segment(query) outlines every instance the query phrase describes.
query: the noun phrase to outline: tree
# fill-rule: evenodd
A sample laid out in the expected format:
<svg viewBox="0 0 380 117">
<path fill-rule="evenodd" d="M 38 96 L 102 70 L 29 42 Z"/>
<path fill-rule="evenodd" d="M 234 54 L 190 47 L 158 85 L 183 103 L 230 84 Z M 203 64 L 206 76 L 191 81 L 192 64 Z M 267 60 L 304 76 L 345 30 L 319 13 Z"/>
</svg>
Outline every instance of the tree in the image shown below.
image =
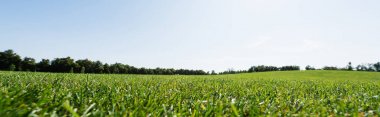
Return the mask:
<svg viewBox="0 0 380 117">
<path fill-rule="evenodd" d="M 374 69 L 376 69 L 374 64 L 360 64 L 362 65 L 358 65 L 356 68 L 357 71 L 377 71 Z"/>
<path fill-rule="evenodd" d="M 356 68 L 357 71 L 367 71 L 368 68 L 364 65 L 358 65 Z"/>
<path fill-rule="evenodd" d="M 54 72 L 66 72 L 66 73 L 71 71 L 71 69 L 77 67 L 77 66 L 73 59 L 69 58 L 71 57 L 67 57 L 65 58 L 58 58 L 54 59 L 51 63 L 51 71 Z"/>
<path fill-rule="evenodd" d="M 373 64 L 367 64 L 368 68 L 367 71 L 373 71 L 371 72 L 376 71 Z"/>
<path fill-rule="evenodd" d="M 80 68 L 80 73 L 82 73 L 82 67 L 86 68 L 85 69 L 84 73 L 94 73 L 95 69 L 94 64 L 91 60 L 87 59 L 82 59 L 84 60 L 78 60 L 75 62 L 78 66 L 79 70 Z"/>
<path fill-rule="evenodd" d="M 125 66 L 127 69 L 126 68 L 127 72 L 127 73 L 132 74 L 139 74 L 139 69 L 133 66 L 131 66 L 125 65 Z"/>
<path fill-rule="evenodd" d="M 284 71 L 289 71 L 296 70 L 300 70 L 300 67 L 298 66 L 283 66 L 279 68 L 279 70 Z"/>
<path fill-rule="evenodd" d="M 213 70 L 212 69 L 211 75 L 217 75 L 217 73 Z"/>
<path fill-rule="evenodd" d="M 94 64 L 94 73 L 103 73 L 104 71 L 104 67 L 102 62 L 98 61 L 97 60 Z"/>
<path fill-rule="evenodd" d="M 347 70 L 349 71 L 353 71 L 352 63 L 350 61 L 347 66 Z"/>
<path fill-rule="evenodd" d="M 374 67 L 377 72 L 380 72 L 380 62 L 376 62 L 378 63 L 373 64 Z"/>
<path fill-rule="evenodd" d="M 110 64 L 110 69 L 111 73 L 118 74 L 126 72 L 125 71 L 124 65 L 120 63 L 116 63 L 111 65 Z"/>
<path fill-rule="evenodd" d="M 0 69 L 3 70 L 9 70 L 9 68 L 12 64 L 15 65 L 16 69 L 17 67 L 18 69 L 21 62 L 21 57 L 15 53 L 14 52 L 14 51 L 10 49 L 8 50 L 3 51 L 5 52 L 0 52 Z"/>
<path fill-rule="evenodd" d="M 254 72 L 254 67 L 250 67 L 248 70 L 248 72 Z"/>
<path fill-rule="evenodd" d="M 105 63 L 103 67 L 104 69 L 104 73 L 108 73 L 107 74 L 111 73 L 110 68 L 110 67 L 106 62 L 106 65 Z"/>
<path fill-rule="evenodd" d="M 148 71 L 146 68 L 143 67 L 138 70 L 138 74 L 148 74 L 147 70 Z"/>
<path fill-rule="evenodd" d="M 48 59 L 43 59 L 38 63 L 36 64 L 37 70 L 38 71 L 45 72 L 49 72 L 50 70 L 50 60 Z"/>
<path fill-rule="evenodd" d="M 305 68 L 305 70 L 317 70 L 315 68 L 309 65 L 308 64 Z"/>
<path fill-rule="evenodd" d="M 255 72 L 262 72 L 273 71 L 277 71 L 280 69 L 274 66 L 270 66 L 260 65 L 258 66 L 253 66 L 247 71 L 253 70 Z"/>
<path fill-rule="evenodd" d="M 22 60 L 21 65 L 25 72 L 26 71 L 36 71 L 36 66 L 35 59 L 28 57 L 26 57 Z"/>
<path fill-rule="evenodd" d="M 338 70 L 338 68 L 336 67 L 330 66 L 326 66 L 321 69 L 326 70 Z"/>
</svg>

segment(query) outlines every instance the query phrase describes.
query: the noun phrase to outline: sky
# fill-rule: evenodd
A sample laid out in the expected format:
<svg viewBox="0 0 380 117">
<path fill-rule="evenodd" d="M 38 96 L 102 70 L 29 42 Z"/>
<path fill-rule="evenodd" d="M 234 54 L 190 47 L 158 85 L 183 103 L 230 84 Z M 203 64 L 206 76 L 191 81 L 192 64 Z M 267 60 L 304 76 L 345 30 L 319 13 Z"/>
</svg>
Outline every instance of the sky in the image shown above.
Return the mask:
<svg viewBox="0 0 380 117">
<path fill-rule="evenodd" d="M 223 71 L 232 68 L 236 70 L 246 69 L 254 65 L 272 65 L 276 66 L 291 65 L 298 65 L 302 67 L 309 65 L 317 67 L 328 66 L 345 67 L 350 60 L 355 65 L 380 61 L 380 0 L 374 0 L 133 0 L 1 0 L 0 5 L 0 51 L 11 49 L 23 57 L 32 57 L 38 60 L 45 58 L 51 59 L 70 56 L 75 59 L 85 59 L 98 60 L 108 63 L 122 63 L 138 67 L 154 68 L 158 67 L 165 68 L 179 68 Z"/>
</svg>

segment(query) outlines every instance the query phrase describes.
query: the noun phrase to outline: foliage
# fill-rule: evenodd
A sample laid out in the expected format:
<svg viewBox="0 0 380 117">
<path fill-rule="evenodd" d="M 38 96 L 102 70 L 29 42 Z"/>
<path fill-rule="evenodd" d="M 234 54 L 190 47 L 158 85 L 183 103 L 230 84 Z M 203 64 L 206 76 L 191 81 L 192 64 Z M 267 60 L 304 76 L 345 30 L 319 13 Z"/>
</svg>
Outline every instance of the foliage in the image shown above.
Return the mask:
<svg viewBox="0 0 380 117">
<path fill-rule="evenodd" d="M 23 66 L 24 71 L 36 71 L 36 64 L 35 59 L 29 57 L 25 57 L 21 62 L 21 66 Z"/>
<path fill-rule="evenodd" d="M 378 62 L 373 65 L 376 71 L 379 72 L 380 72 L 380 62 Z"/>
<path fill-rule="evenodd" d="M 213 70 L 212 69 L 211 75 L 217 75 L 217 73 Z"/>
<path fill-rule="evenodd" d="M 305 70 L 315 70 L 317 69 L 309 65 L 308 64 L 305 68 Z"/>
<path fill-rule="evenodd" d="M 289 71 L 296 70 L 300 70 L 300 67 L 298 66 L 283 66 L 278 69 L 281 71 Z"/>
<path fill-rule="evenodd" d="M 13 50 L 5 50 L 4 52 L 0 52 L 0 69 L 3 70 L 8 70 L 11 65 L 15 65 L 16 68 L 21 68 L 19 67 L 21 63 L 21 57 L 15 53 L 14 54 Z"/>
<path fill-rule="evenodd" d="M 338 67 L 330 66 L 326 66 L 321 69 L 323 70 L 339 70 L 339 68 Z"/>
<path fill-rule="evenodd" d="M 270 66 L 260 65 L 258 66 L 254 66 L 250 67 L 252 68 L 254 72 L 262 72 L 273 71 L 277 71 L 280 69 L 275 66 Z"/>
<path fill-rule="evenodd" d="M 56 72 L 69 73 L 71 70 L 72 69 L 77 67 L 77 64 L 73 61 L 75 60 L 69 57 L 65 57 L 67 58 L 58 58 L 54 59 L 51 63 L 50 70 L 52 72 Z"/>
<path fill-rule="evenodd" d="M 31 71 L 48 72 L 71 73 L 96 73 L 100 74 L 105 73 L 110 74 L 108 73 L 119 74 L 147 74 L 170 75 L 178 74 L 185 75 L 204 75 L 209 74 L 202 70 L 175 69 L 169 68 L 154 68 L 156 69 L 138 68 L 120 63 L 110 64 L 104 64 L 100 61 L 94 61 L 87 59 L 79 60 L 75 60 L 70 57 L 60 58 L 56 58 L 51 61 L 48 59 L 43 59 L 39 62 L 37 64 L 34 58 L 26 57 L 21 61 L 20 56 L 13 52 L 13 50 L 7 50 L 3 52 L 0 52 L 0 70 L 9 70 L 13 71 L 17 69 L 19 71 Z"/>
<path fill-rule="evenodd" d="M 358 65 L 356 68 L 357 71 L 372 71 L 370 72 L 376 71 L 373 64 L 360 64 L 362 65 Z"/>
<path fill-rule="evenodd" d="M 226 71 L 219 73 L 220 74 L 233 74 L 244 73 L 248 73 L 248 71 L 244 70 L 240 70 L 236 71 L 232 68 L 231 68 Z"/>
<path fill-rule="evenodd" d="M 256 72 L 261 72 L 276 71 L 287 71 L 300 70 L 300 67 L 298 66 L 292 65 L 288 66 L 284 66 L 280 67 L 272 66 L 258 65 L 260 66 L 253 66 L 248 69 L 248 71 L 246 71 L 247 73 Z"/>
<path fill-rule="evenodd" d="M 350 61 L 347 66 L 347 70 L 349 71 L 353 71 L 352 63 Z"/>
<path fill-rule="evenodd" d="M 50 60 L 48 59 L 42 59 L 38 64 L 37 62 L 36 68 L 37 66 L 37 71 L 46 72 L 50 71 L 50 66 L 51 68 L 50 64 Z"/>
</svg>

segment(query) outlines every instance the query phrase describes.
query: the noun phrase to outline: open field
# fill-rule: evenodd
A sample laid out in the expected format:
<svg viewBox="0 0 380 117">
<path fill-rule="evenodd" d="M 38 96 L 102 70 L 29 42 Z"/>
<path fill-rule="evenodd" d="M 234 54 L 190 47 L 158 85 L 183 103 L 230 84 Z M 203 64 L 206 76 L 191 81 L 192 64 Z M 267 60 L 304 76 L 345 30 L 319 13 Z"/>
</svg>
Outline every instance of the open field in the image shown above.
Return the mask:
<svg viewBox="0 0 380 117">
<path fill-rule="evenodd" d="M 28 115 L 53 116 L 104 116 L 108 115 L 133 116 L 219 116 L 264 116 L 268 115 L 275 116 L 301 116 L 314 115 L 325 116 L 329 115 L 342 116 L 359 116 L 372 115 L 377 116 L 380 112 L 380 73 L 370 72 L 328 71 L 290 71 L 288 72 L 272 72 L 226 75 L 189 76 L 177 75 L 100 75 L 44 73 L 10 72 L 0 72 L 0 115 L 9 116 L 24 116 Z"/>
</svg>

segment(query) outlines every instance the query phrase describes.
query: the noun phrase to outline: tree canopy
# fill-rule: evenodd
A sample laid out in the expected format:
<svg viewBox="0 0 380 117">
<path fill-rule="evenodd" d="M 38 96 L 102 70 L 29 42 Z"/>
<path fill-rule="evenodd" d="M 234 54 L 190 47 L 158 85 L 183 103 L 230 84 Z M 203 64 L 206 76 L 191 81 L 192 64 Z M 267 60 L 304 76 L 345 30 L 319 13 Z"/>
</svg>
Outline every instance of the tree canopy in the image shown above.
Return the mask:
<svg viewBox="0 0 380 117">
<path fill-rule="evenodd" d="M 138 68 L 125 64 L 119 63 L 109 64 L 105 63 L 104 65 L 101 61 L 94 61 L 87 59 L 75 60 L 70 57 L 60 58 L 56 58 L 50 61 L 49 59 L 43 59 L 37 63 L 34 58 L 28 57 L 22 58 L 12 50 L 7 50 L 0 53 L 0 70 L 23 71 L 30 71 L 49 72 L 72 73 L 105 73 L 110 74 L 108 73 L 117 74 L 146 74 L 169 75 L 173 75 L 177 74 L 182 75 L 207 75 L 208 73 L 202 70 L 177 69 L 169 68 L 153 68 L 155 69 L 147 68 Z"/>
</svg>

